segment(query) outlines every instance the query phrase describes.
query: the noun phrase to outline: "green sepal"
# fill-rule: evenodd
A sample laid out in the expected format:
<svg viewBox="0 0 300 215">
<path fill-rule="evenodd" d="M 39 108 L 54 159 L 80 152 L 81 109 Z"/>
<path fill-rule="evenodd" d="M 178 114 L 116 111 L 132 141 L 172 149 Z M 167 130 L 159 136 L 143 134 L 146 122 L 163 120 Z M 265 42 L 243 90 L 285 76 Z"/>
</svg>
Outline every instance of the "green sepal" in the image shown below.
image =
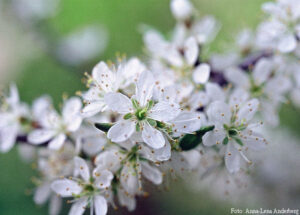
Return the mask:
<svg viewBox="0 0 300 215">
<path fill-rule="evenodd" d="M 164 128 L 165 127 L 165 123 L 158 121 L 156 121 L 157 127 L 160 128 Z"/>
<path fill-rule="evenodd" d="M 223 142 L 223 145 L 227 145 L 229 141 L 229 138 L 226 136 L 223 140 L 222 144 Z"/>
<path fill-rule="evenodd" d="M 135 99 L 131 99 L 133 107 L 136 109 L 140 108 L 139 107 L 138 101 Z"/>
<path fill-rule="evenodd" d="M 238 134 L 238 130 L 236 129 L 229 129 L 228 132 L 229 136 L 236 136 Z"/>
<path fill-rule="evenodd" d="M 241 139 L 236 137 L 234 137 L 234 139 L 239 145 L 244 146 L 244 145 Z"/>
<path fill-rule="evenodd" d="M 206 133 L 213 130 L 214 128 L 214 126 L 206 126 L 199 129 L 199 130 L 194 133 L 196 134 L 187 134 L 182 137 L 179 141 L 179 145 L 180 147 L 183 151 L 187 151 L 195 148 L 200 144 L 202 143 L 202 138 L 205 134 Z"/>
<path fill-rule="evenodd" d="M 153 99 L 152 101 L 151 99 L 147 104 L 147 110 L 149 110 L 153 107 L 154 103 Z"/>
<path fill-rule="evenodd" d="M 148 118 L 147 120 L 149 124 L 153 127 L 156 127 L 157 124 L 155 120 Z"/>
<path fill-rule="evenodd" d="M 124 115 L 123 118 L 123 119 L 127 120 L 131 118 L 132 118 L 132 114 L 130 113 L 128 113 Z"/>
<path fill-rule="evenodd" d="M 141 130 L 140 127 L 139 123 L 137 123 L 136 126 L 136 132 L 139 132 Z"/>
<path fill-rule="evenodd" d="M 114 125 L 111 123 L 95 123 L 95 127 L 100 130 L 104 132 L 108 132 L 108 130 Z"/>
</svg>

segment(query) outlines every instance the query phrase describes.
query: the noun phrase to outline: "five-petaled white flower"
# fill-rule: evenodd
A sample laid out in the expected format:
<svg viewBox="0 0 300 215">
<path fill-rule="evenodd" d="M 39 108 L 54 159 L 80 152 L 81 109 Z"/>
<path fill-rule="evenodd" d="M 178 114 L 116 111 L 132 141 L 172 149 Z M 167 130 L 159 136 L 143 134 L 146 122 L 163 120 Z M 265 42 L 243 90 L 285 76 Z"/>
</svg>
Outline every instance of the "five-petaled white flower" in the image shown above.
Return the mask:
<svg viewBox="0 0 300 215">
<path fill-rule="evenodd" d="M 132 58 L 127 62 L 121 63 L 116 69 L 113 65 L 112 67 L 108 67 L 106 63 L 102 62 L 98 63 L 94 68 L 92 72 L 92 76 L 90 80 L 90 88 L 87 92 L 83 93 L 82 97 L 87 104 L 82 110 L 83 116 L 88 117 L 92 116 L 96 114 L 105 110 L 107 106 L 104 100 L 104 96 L 108 93 L 112 92 L 116 92 L 121 89 L 124 90 L 130 86 L 146 68 L 144 64 L 140 62 L 140 60 L 136 58 Z"/>
<path fill-rule="evenodd" d="M 158 127 L 157 123 L 161 124 L 173 120 L 180 112 L 178 104 L 173 103 L 169 103 L 165 101 L 159 102 L 155 104 L 151 99 L 153 94 L 154 82 L 153 75 L 149 72 L 142 72 L 136 85 L 136 94 L 129 99 L 128 97 L 120 93 L 110 93 L 105 95 L 105 100 L 109 108 L 110 109 L 123 115 L 123 119 L 119 121 L 108 130 L 108 137 L 114 142 L 122 142 L 130 138 L 133 133 L 141 131 L 144 142 L 155 149 L 162 148 L 165 144 L 165 140 L 162 132 L 154 127 Z"/>
<path fill-rule="evenodd" d="M 252 130 L 253 128 L 260 124 L 248 124 L 258 110 L 259 103 L 257 99 L 252 99 L 247 102 L 242 102 L 232 98 L 231 102 L 231 106 L 221 101 L 216 101 L 212 103 L 209 107 L 207 111 L 209 122 L 215 125 L 215 129 L 210 132 L 206 133 L 203 137 L 203 143 L 205 146 L 222 145 L 220 144 L 226 145 L 225 164 L 229 172 L 234 173 L 240 170 L 241 163 L 240 158 L 244 158 L 248 163 L 252 163 L 245 157 L 244 152 L 249 148 L 254 150 L 258 150 L 262 148 L 266 145 L 266 140 L 258 133 Z"/>
<path fill-rule="evenodd" d="M 64 103 L 62 111 L 62 116 L 59 115 L 53 108 L 48 110 L 44 112 L 43 115 L 39 121 L 40 124 L 40 128 L 36 129 L 29 133 L 28 137 L 28 141 L 33 144 L 41 144 L 50 141 L 48 147 L 51 149 L 55 149 L 57 150 L 61 148 L 67 137 L 69 135 L 73 132 L 77 131 L 81 125 L 82 119 L 80 112 L 82 106 L 81 99 L 74 97 L 69 99 Z"/>
<path fill-rule="evenodd" d="M 74 197 L 73 204 L 70 210 L 69 215 L 82 215 L 87 207 L 90 207 L 91 214 L 101 215 L 105 215 L 107 212 L 107 201 L 103 195 L 111 184 L 113 178 L 113 174 L 107 170 L 99 170 L 98 168 L 94 169 L 92 176 L 90 175 L 90 171 L 87 163 L 83 159 L 79 157 L 74 158 L 75 167 L 74 174 L 82 176 L 81 178 L 67 179 L 61 179 L 54 181 L 51 185 L 52 190 L 58 194 L 62 197 Z"/>
</svg>

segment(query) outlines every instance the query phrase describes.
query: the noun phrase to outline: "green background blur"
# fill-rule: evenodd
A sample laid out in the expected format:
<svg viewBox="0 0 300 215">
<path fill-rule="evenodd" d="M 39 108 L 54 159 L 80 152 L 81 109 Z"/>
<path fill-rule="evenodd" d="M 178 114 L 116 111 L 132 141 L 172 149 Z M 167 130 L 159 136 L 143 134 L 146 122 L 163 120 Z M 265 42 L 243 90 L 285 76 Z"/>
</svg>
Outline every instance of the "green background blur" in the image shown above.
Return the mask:
<svg viewBox="0 0 300 215">
<path fill-rule="evenodd" d="M 169 0 L 61 0 L 58 15 L 43 23 L 46 27 L 53 30 L 60 35 L 65 35 L 78 28 L 90 24 L 101 24 L 108 28 L 110 38 L 108 47 L 103 55 L 96 60 L 114 60 L 116 52 L 125 53 L 129 56 L 142 55 L 142 37 L 138 30 L 140 24 L 150 25 L 165 33 L 171 30 L 175 22 L 171 15 L 169 8 Z M 16 79 L 20 92 L 22 101 L 30 102 L 35 98 L 46 93 L 52 96 L 57 105 L 61 100 L 63 92 L 72 95 L 77 91 L 85 89 L 81 81 L 84 72 L 91 70 L 96 61 L 79 68 L 63 66 L 44 53 L 39 53 L 39 55 L 19 67 L 20 72 Z M 0 215 L 47 214 L 47 207 L 41 207 L 35 206 L 30 195 L 26 195 L 32 186 L 30 179 L 34 174 L 30 164 L 24 164 L 17 155 L 16 148 L 9 153 L 0 155 Z M 260 6 L 265 0 L 193 0 L 201 15 L 212 14 L 222 23 L 222 28 L 216 40 L 212 45 L 212 52 L 224 49 L 234 42 L 234 36 L 242 27 L 249 27 L 253 29 L 262 17 Z M 136 214 L 159 214 L 163 215 L 172 214 L 203 214 L 207 215 L 229 214 L 231 205 L 210 200 L 206 194 L 192 194 L 181 187 L 173 186 L 170 192 L 162 193 L 151 192 L 150 198 L 139 200 Z M 293 127 L 299 124 L 295 118 L 291 117 L 291 109 L 282 111 L 287 116 L 283 120 Z M 117 214 L 124 214 L 126 210 L 120 210 Z"/>
</svg>

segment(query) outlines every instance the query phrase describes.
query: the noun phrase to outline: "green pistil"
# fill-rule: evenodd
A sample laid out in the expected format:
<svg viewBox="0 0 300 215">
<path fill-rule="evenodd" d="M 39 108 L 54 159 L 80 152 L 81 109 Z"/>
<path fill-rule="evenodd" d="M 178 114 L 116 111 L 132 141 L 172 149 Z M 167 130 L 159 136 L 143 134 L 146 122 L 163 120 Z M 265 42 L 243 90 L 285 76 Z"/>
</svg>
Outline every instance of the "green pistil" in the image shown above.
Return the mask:
<svg viewBox="0 0 300 215">
<path fill-rule="evenodd" d="M 223 126 L 227 133 L 227 136 L 224 138 L 222 143 L 225 145 L 227 145 L 230 139 L 232 139 L 236 141 L 239 145 L 243 146 L 243 144 L 241 140 L 238 135 L 239 135 L 239 132 L 245 129 L 245 126 L 243 125 L 241 125 L 237 127 L 233 126 L 229 126 L 225 124 Z"/>
<path fill-rule="evenodd" d="M 145 109 L 138 109 L 135 113 L 136 118 L 140 121 L 145 120 L 147 116 L 147 109 L 143 108 Z"/>
<path fill-rule="evenodd" d="M 85 186 L 84 184 L 84 191 L 89 192 L 93 192 L 95 190 L 94 186 L 90 184 L 86 184 Z"/>
</svg>

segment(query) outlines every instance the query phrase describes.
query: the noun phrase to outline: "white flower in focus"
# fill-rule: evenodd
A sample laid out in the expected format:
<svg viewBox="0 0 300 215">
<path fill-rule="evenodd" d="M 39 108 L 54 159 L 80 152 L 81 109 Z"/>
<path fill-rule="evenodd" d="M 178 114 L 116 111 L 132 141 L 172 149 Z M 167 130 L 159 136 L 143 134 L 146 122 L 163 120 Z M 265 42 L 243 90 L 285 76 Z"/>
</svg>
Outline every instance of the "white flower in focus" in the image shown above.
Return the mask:
<svg viewBox="0 0 300 215">
<path fill-rule="evenodd" d="M 240 170 L 241 162 L 242 157 L 246 162 L 251 163 L 243 153 L 248 149 L 259 150 L 265 147 L 267 141 L 261 136 L 262 135 L 252 130 L 260 124 L 248 124 L 258 110 L 259 103 L 257 99 L 251 99 L 250 101 L 241 103 L 240 104 L 239 100 L 243 102 L 244 98 L 239 99 L 235 98 L 231 98 L 231 106 L 225 103 L 220 101 L 216 101 L 211 104 L 208 109 L 207 112 L 209 123 L 215 125 L 214 130 L 207 133 L 203 136 L 203 143 L 205 146 L 222 145 L 226 146 L 225 159 L 225 164 L 229 172 L 232 173 L 238 172 Z"/>
<path fill-rule="evenodd" d="M 114 142 L 122 142 L 128 139 L 136 132 L 140 132 L 145 143 L 155 149 L 162 148 L 165 144 L 165 140 L 163 136 L 162 130 L 156 129 L 157 123 L 164 123 L 173 120 L 180 112 L 179 106 L 174 103 L 170 103 L 163 101 L 156 104 L 151 100 L 153 94 L 154 82 L 153 75 L 149 72 L 143 72 L 140 76 L 136 86 L 136 94 L 130 99 L 126 96 L 120 93 L 110 93 L 105 95 L 105 101 L 110 109 L 123 115 L 123 120 L 119 121 L 108 130 L 108 137 Z"/>
<path fill-rule="evenodd" d="M 74 180 L 66 179 L 62 179 L 54 181 L 51 185 L 52 190 L 62 197 L 74 197 L 73 204 L 70 210 L 69 215 L 82 215 L 87 207 L 90 207 L 91 214 L 100 215 L 106 215 L 108 207 L 107 205 L 107 201 L 104 196 L 106 192 L 106 188 L 110 187 L 113 175 L 110 171 L 106 170 L 102 170 L 94 169 L 92 175 L 90 175 L 90 171 L 88 165 L 82 158 L 76 157 L 74 158 L 75 168 L 75 173 L 79 174 L 81 178 L 74 178 Z"/>
<path fill-rule="evenodd" d="M 47 146 L 51 149 L 55 149 L 56 150 L 60 149 L 66 140 L 68 135 L 78 130 L 81 124 L 82 120 L 80 113 L 82 105 L 81 101 L 78 97 L 74 97 L 65 101 L 62 110 L 62 117 L 53 109 L 47 110 L 49 111 L 44 112 L 43 116 L 40 120 L 40 128 L 36 129 L 29 133 L 28 137 L 28 141 L 33 144 L 41 144 L 50 141 Z"/>
<path fill-rule="evenodd" d="M 112 92 L 116 92 L 119 90 L 126 90 L 132 84 L 133 84 L 141 73 L 147 69 L 144 64 L 140 62 L 140 60 L 136 58 L 133 58 L 128 61 L 120 64 L 117 68 L 112 67 L 110 68 L 103 62 L 98 63 L 94 68 L 92 72 L 92 76 L 89 81 L 90 81 L 90 89 L 82 95 L 83 98 L 86 104 L 82 111 L 83 117 L 89 117 L 94 115 L 105 110 L 107 106 L 104 100 L 104 96 L 108 93 Z"/>
</svg>

